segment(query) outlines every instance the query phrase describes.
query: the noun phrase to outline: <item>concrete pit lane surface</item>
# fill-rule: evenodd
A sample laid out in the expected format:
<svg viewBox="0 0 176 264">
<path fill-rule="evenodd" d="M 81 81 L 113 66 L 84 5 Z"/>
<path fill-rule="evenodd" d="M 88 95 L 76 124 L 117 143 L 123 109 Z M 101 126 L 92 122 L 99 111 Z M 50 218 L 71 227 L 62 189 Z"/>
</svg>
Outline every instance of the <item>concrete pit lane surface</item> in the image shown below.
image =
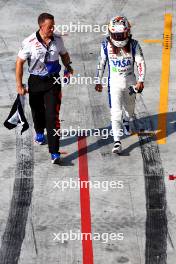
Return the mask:
<svg viewBox="0 0 176 264">
<path fill-rule="evenodd" d="M 0 216 L 0 264 L 106 264 L 124 263 L 129 264 L 174 264 L 176 257 L 176 168 L 175 164 L 176 126 L 176 72 L 175 13 L 176 7 L 174 1 L 129 0 L 95 1 L 76 0 L 60 2 L 55 0 L 47 1 L 22 1 L 0 1 L 0 81 L 1 85 L 0 94 L 1 123 L 0 132 L 0 157 L 1 161 L 0 180 L 1 191 L 0 196 L 1 205 Z M 61 139 L 62 160 L 59 165 L 52 165 L 46 144 L 41 146 L 34 143 L 34 131 L 27 94 L 25 112 L 30 128 L 21 136 L 19 127 L 15 130 L 7 130 L 3 124 L 16 97 L 15 64 L 17 53 L 24 38 L 37 30 L 37 16 L 44 11 L 55 15 L 56 29 L 62 31 L 64 42 L 70 54 L 77 83 L 62 86 L 63 95 L 60 116 L 62 129 L 89 130 L 87 135 L 67 135 Z M 107 90 L 106 86 L 101 94 L 94 90 L 94 80 L 101 42 L 104 38 L 110 18 L 119 14 L 125 14 L 131 23 L 133 37 L 140 42 L 146 60 L 147 72 L 144 92 L 136 97 L 136 105 L 132 136 L 122 138 L 123 151 L 120 156 L 112 154 L 113 138 L 94 133 L 98 131 L 106 131 L 110 126 L 110 117 Z M 25 66 L 24 83 L 27 83 L 28 73 Z M 81 76 L 89 78 L 88 83 L 82 82 Z"/>
</svg>

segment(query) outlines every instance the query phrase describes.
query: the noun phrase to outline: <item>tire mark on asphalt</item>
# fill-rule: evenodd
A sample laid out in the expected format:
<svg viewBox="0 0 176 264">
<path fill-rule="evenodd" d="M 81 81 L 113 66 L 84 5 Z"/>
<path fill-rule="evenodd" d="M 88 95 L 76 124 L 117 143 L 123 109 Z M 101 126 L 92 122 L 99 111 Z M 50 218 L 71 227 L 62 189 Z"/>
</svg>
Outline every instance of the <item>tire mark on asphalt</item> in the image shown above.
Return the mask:
<svg viewBox="0 0 176 264">
<path fill-rule="evenodd" d="M 34 244 L 36 255 L 38 255 L 38 250 L 37 241 L 35 233 L 34 225 L 33 222 L 32 217 L 30 217 L 30 221 L 31 225 L 33 238 L 34 240 Z"/>
<path fill-rule="evenodd" d="M 31 203 L 33 188 L 33 159 L 31 159 L 32 155 L 32 150 L 29 137 L 21 137 L 20 134 L 17 134 L 16 143 L 16 152 L 17 160 L 14 185 L 13 191 L 9 213 L 4 233 L 2 237 L 2 242 L 0 250 L 0 264 L 14 264 L 18 263 L 20 255 L 22 245 L 25 235 L 25 230 L 28 216 L 29 208 Z"/>
<path fill-rule="evenodd" d="M 0 35 L 1 42 L 3 43 L 6 50 L 8 49 L 7 43 L 6 42 L 2 36 Z"/>
<path fill-rule="evenodd" d="M 173 250 L 174 249 L 175 249 L 173 241 L 170 234 L 169 229 L 168 231 L 168 239 Z"/>
<path fill-rule="evenodd" d="M 34 155 L 32 139 L 31 119 L 28 110 L 26 113 L 27 118 L 30 124 L 30 128 L 21 136 L 20 132 L 21 128 L 17 128 L 15 132 L 16 136 L 16 164 L 15 177 L 11 202 L 10 206 L 9 213 L 4 232 L 1 239 L 0 258 L 0 264 L 17 264 L 19 260 L 22 245 L 25 235 L 26 224 L 27 222 L 29 210 L 31 204 L 33 188 L 33 177 L 34 159 Z M 11 102 L 13 102 L 16 95 L 13 94 L 10 88 L 9 81 L 1 64 L 0 70 L 1 70 L 4 82 L 8 90 L 8 92 Z"/>
<path fill-rule="evenodd" d="M 10 0 L 2 0 L 4 1 L 1 0 L 0 5 L 0 10 L 4 8 L 8 3 Z"/>
<path fill-rule="evenodd" d="M 158 263 L 159 264 L 167 264 L 167 233 L 168 235 L 167 223 L 166 206 L 167 208 L 166 199 L 166 192 L 164 178 L 164 171 L 161 160 L 159 148 L 156 141 L 156 136 L 154 133 L 149 135 L 139 135 L 139 139 L 143 161 L 144 176 L 145 182 L 146 204 L 146 210 L 147 214 L 146 221 L 146 235 L 145 258 L 145 263 L 148 264 Z M 140 129 L 138 119 L 142 120 L 143 125 L 148 128 L 152 131 L 153 129 L 152 122 L 141 95 L 137 99 L 136 119 L 134 120 L 134 124 L 137 131 Z"/>
</svg>

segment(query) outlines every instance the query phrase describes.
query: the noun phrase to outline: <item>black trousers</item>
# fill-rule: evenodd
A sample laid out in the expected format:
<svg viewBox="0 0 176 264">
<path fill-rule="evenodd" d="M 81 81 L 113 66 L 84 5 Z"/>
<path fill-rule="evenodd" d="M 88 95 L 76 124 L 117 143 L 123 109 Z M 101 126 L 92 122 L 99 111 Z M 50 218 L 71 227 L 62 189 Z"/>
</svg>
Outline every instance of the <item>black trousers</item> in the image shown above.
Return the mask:
<svg viewBox="0 0 176 264">
<path fill-rule="evenodd" d="M 56 83 L 54 84 L 55 81 L 52 76 L 50 79 L 49 77 L 42 79 L 38 76 L 30 76 L 28 81 L 29 93 L 29 102 L 31 109 L 34 126 L 36 133 L 43 133 L 46 127 L 47 132 L 48 146 L 50 153 L 58 153 L 59 149 L 59 142 L 60 138 L 54 131 L 60 129 L 60 125 L 59 114 L 61 102 L 61 84 Z"/>
</svg>

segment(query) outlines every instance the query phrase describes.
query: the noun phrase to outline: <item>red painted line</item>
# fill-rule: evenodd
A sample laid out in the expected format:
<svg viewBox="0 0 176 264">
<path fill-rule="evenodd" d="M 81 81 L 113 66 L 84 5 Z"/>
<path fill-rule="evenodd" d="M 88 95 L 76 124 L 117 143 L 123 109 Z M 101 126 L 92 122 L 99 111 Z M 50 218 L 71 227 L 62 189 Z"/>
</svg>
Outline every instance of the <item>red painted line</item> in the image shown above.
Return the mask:
<svg viewBox="0 0 176 264">
<path fill-rule="evenodd" d="M 81 232 L 84 233 L 88 233 L 92 234 L 91 225 L 91 217 L 90 202 L 90 198 L 89 185 L 87 185 L 87 189 L 83 184 L 83 188 L 80 188 L 80 197 L 81 217 Z M 80 185 L 82 181 L 89 181 L 88 167 L 87 148 L 87 144 L 86 137 L 78 137 L 78 151 L 79 169 Z M 92 264 L 94 263 L 93 258 L 93 247 L 91 239 L 89 235 L 87 240 L 83 235 L 82 245 L 83 253 L 83 263 L 81 264 Z"/>
<path fill-rule="evenodd" d="M 176 176 L 172 175 L 169 175 L 169 180 L 176 180 Z"/>
</svg>

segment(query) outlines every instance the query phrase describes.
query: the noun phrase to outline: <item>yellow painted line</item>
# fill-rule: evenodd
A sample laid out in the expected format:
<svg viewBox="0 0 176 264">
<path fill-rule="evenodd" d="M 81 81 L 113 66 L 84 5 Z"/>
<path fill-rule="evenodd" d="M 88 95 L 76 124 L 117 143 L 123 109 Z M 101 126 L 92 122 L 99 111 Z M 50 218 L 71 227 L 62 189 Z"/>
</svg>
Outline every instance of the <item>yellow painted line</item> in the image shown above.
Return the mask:
<svg viewBox="0 0 176 264">
<path fill-rule="evenodd" d="M 147 39 L 142 41 L 145 43 L 158 43 L 162 44 L 163 42 L 163 40 L 161 39 Z"/>
<path fill-rule="evenodd" d="M 172 14 L 165 14 L 164 23 L 164 37 L 163 41 L 162 58 L 162 69 L 161 73 L 160 92 L 160 100 L 158 118 L 158 130 L 160 130 L 160 131 L 157 135 L 157 140 L 158 144 L 165 144 L 166 142 L 167 122 L 168 100 L 169 83 L 170 71 L 170 62 L 172 35 Z"/>
</svg>

